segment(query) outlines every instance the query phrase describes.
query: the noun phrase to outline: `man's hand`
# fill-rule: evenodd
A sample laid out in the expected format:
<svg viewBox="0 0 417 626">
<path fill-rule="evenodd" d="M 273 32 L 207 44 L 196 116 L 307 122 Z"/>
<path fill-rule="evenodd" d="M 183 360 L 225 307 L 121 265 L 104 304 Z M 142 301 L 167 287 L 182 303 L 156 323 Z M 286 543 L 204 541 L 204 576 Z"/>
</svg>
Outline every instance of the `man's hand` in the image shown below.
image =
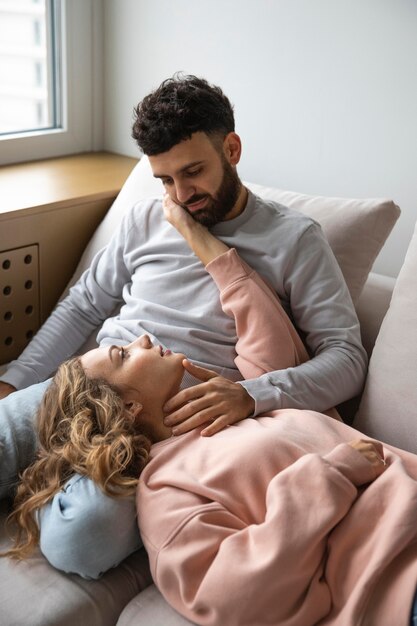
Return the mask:
<svg viewBox="0 0 417 626">
<path fill-rule="evenodd" d="M 204 436 L 210 436 L 220 431 L 226 426 L 237 422 L 253 414 L 255 407 L 255 402 L 242 385 L 231 381 L 210 370 L 196 366 L 186 359 L 182 362 L 185 369 L 195 377 L 204 382 L 195 386 L 182 390 L 166 403 L 163 410 L 168 414 L 164 420 L 165 426 L 173 426 L 173 435 L 180 435 L 208 422 L 211 423 L 200 433 Z"/>
<path fill-rule="evenodd" d="M 7 396 L 16 391 L 15 387 L 7 383 L 0 381 L 0 399 L 7 397 Z"/>
</svg>

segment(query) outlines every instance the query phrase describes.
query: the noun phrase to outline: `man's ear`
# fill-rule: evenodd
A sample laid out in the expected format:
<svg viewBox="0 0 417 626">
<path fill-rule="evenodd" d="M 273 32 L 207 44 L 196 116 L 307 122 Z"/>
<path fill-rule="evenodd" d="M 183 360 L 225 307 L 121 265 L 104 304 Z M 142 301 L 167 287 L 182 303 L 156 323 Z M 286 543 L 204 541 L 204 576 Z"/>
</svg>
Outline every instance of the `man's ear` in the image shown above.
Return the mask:
<svg viewBox="0 0 417 626">
<path fill-rule="evenodd" d="M 230 132 L 225 138 L 223 144 L 223 148 L 225 156 L 228 161 L 232 166 L 236 166 L 240 160 L 242 151 L 242 147 L 240 137 L 234 132 Z"/>
</svg>

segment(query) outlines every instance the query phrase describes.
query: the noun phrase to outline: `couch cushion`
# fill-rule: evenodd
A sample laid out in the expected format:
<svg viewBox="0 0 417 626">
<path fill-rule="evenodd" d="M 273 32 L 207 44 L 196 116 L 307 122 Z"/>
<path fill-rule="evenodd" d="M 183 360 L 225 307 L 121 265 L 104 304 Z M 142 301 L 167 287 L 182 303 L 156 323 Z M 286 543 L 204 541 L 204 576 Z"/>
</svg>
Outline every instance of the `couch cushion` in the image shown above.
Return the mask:
<svg viewBox="0 0 417 626">
<path fill-rule="evenodd" d="M 417 453 L 417 297 L 417 224 L 413 237 L 409 246 L 405 260 L 397 279 L 388 311 L 384 319 L 370 360 L 367 380 L 359 409 L 354 421 L 354 426 L 368 435 L 412 452 Z"/>
<path fill-rule="evenodd" d="M 165 600 L 154 584 L 153 584 L 142 592 L 129 603 L 123 611 L 118 621 L 116 626 L 188 626 L 193 623 L 183 617 L 172 608 Z"/>
<path fill-rule="evenodd" d="M 357 301 L 373 263 L 400 214 L 400 210 L 391 200 L 371 199 L 351 199 L 331 197 L 311 196 L 246 182 L 245 185 L 258 195 L 266 199 L 271 199 L 303 213 L 320 223 L 342 270 L 354 302 Z M 132 171 L 115 201 L 90 241 L 71 281 L 71 285 L 88 266 L 95 253 L 106 244 L 124 213 L 136 202 L 144 198 L 162 196 L 162 183 L 153 177 L 148 158 L 144 156 Z"/>
<path fill-rule="evenodd" d="M 88 581 L 77 576 L 62 573 L 54 569 L 37 550 L 28 560 L 20 562 L 13 561 L 7 558 L 0 558 L 0 625 L 5 626 L 73 626 L 77 625 L 94 626 L 114 626 L 123 608 L 143 589 L 151 583 L 147 557 L 143 549 L 132 555 L 121 564 L 108 572 L 99 580 Z M 6 499 L 0 503 L 0 551 L 4 551 L 9 544 L 5 531 Z"/>
<path fill-rule="evenodd" d="M 255 193 L 264 198 L 273 200 L 307 215 L 317 221 L 321 225 L 340 266 L 354 303 L 356 303 L 362 290 L 368 275 L 377 256 L 400 214 L 400 208 L 390 200 L 382 199 L 353 199 L 333 197 L 311 196 L 290 191 L 256 185 L 251 183 L 244 183 Z"/>
<path fill-rule="evenodd" d="M 383 320 L 387 312 L 390 302 L 395 284 L 395 278 L 371 272 L 370 273 L 359 298 L 356 307 L 361 330 L 362 343 L 367 352 L 368 356 L 370 357 Z"/>
</svg>

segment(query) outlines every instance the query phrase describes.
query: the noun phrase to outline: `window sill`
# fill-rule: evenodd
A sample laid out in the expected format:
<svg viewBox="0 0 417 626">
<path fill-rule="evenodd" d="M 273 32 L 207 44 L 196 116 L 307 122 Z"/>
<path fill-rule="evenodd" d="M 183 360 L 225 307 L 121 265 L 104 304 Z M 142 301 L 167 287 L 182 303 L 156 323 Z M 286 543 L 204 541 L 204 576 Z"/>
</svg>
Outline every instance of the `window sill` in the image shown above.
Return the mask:
<svg viewBox="0 0 417 626">
<path fill-rule="evenodd" d="M 107 199 L 111 201 L 115 198 L 137 161 L 133 158 L 104 152 L 98 152 L 50 159 L 20 164 L 0 166 L 0 221 L 6 212 L 8 220 L 14 213 L 23 211 L 27 214 L 88 202 Z"/>
</svg>

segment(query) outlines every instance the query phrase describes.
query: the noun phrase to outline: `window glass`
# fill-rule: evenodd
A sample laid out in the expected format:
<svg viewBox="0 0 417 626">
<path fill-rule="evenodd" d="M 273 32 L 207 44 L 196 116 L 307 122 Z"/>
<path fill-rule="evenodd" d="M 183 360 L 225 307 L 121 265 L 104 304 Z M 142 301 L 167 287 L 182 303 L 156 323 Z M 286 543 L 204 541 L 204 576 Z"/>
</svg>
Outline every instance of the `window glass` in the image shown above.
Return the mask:
<svg viewBox="0 0 417 626">
<path fill-rule="evenodd" d="M 58 53 L 54 46 L 54 33 L 57 17 L 54 13 L 54 4 L 52 0 L 0 0 L 0 134 L 18 133 L 53 128 L 59 125 L 57 96 L 59 89 L 56 58 Z"/>
<path fill-rule="evenodd" d="M 0 0 L 0 166 L 9 164 L 84 152 L 101 147 L 102 91 L 103 80 L 101 54 L 103 11 L 102 0 Z M 97 103 L 92 116 L 94 99 Z"/>
</svg>

